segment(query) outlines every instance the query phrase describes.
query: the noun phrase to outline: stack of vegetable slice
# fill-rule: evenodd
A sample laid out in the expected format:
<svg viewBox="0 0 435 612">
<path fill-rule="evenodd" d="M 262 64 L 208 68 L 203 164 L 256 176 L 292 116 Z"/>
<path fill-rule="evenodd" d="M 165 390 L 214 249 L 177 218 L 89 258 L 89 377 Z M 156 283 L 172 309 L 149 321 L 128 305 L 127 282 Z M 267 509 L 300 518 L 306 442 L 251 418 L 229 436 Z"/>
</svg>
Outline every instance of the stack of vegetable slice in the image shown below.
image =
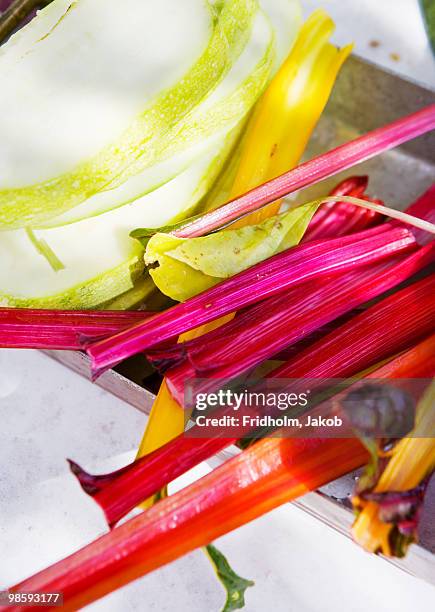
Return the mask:
<svg viewBox="0 0 435 612">
<path fill-rule="evenodd" d="M 292 44 L 300 22 L 299 3 L 289 0 L 273 3 L 250 0 L 227 0 L 215 4 L 194 0 L 181 4 L 176 0 L 130 0 L 126 3 L 98 0 L 54 1 L 0 50 L 0 78 L 6 85 L 0 108 L 1 149 L 0 154 L 0 260 L 0 300 L 5 306 L 87 308 L 101 305 L 130 290 L 143 273 L 142 248 L 128 234 L 137 226 L 159 226 L 187 214 L 207 192 L 219 172 L 243 124 L 243 120 Z"/>
</svg>

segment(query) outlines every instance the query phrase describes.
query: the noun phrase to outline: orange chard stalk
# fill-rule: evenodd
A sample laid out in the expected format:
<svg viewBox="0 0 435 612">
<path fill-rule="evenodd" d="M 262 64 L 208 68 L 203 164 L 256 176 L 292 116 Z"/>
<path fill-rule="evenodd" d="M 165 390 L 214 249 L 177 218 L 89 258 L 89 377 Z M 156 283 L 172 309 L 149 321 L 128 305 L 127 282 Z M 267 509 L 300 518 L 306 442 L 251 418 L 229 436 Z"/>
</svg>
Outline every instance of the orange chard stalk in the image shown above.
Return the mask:
<svg viewBox="0 0 435 612">
<path fill-rule="evenodd" d="M 11 588 L 10 592 L 31 591 L 63 593 L 64 601 L 63 610 L 76 610 L 143 575 L 148 573 L 266 513 L 276 507 L 292 500 L 364 464 L 368 458 L 368 452 L 357 439 L 338 440 L 264 439 L 188 487 L 171 496 L 63 560 Z M 25 609 L 18 605 L 6 609 L 19 610 Z"/>
</svg>

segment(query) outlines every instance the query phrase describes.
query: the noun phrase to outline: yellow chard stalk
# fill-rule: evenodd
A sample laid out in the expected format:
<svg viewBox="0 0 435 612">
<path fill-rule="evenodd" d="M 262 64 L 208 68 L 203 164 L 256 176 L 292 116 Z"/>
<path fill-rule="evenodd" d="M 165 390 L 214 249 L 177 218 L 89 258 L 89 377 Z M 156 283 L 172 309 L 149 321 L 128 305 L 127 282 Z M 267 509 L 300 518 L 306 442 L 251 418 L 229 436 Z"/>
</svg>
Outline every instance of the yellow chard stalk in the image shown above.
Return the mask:
<svg viewBox="0 0 435 612">
<path fill-rule="evenodd" d="M 233 185 L 233 198 L 258 185 L 287 171 L 299 163 L 312 132 L 317 123 L 328 100 L 339 70 L 352 49 L 352 45 L 348 45 L 342 49 L 338 49 L 328 41 L 335 28 L 334 21 L 321 9 L 314 12 L 302 27 L 292 50 L 261 99 L 254 111 L 243 142 L 244 147 L 236 178 Z M 264 209 L 250 216 L 250 223 L 257 223 L 264 218 Z M 274 203 L 271 208 L 266 207 L 269 215 L 276 213 L 280 203 Z"/>
<path fill-rule="evenodd" d="M 290 169 L 299 163 L 312 132 L 328 100 L 340 67 L 351 52 L 353 46 L 349 45 L 340 50 L 328 42 L 334 28 L 334 22 L 322 9 L 312 14 L 301 29 L 292 50 L 262 96 L 249 120 L 241 145 L 240 159 L 228 198 L 233 198 Z M 138 456 L 143 456 L 166 443 L 181 433 L 184 428 L 184 411 L 171 396 L 164 381 L 153 406 Z M 278 201 L 234 223 L 231 228 L 260 223 L 264 218 L 275 215 L 281 205 Z M 181 336 L 180 341 L 204 334 L 212 328 L 206 326 Z M 214 322 L 214 326 L 223 325 L 231 316 Z M 228 184 L 229 176 L 222 176 L 221 183 Z M 233 164 L 229 164 L 228 172 L 233 173 Z"/>
</svg>

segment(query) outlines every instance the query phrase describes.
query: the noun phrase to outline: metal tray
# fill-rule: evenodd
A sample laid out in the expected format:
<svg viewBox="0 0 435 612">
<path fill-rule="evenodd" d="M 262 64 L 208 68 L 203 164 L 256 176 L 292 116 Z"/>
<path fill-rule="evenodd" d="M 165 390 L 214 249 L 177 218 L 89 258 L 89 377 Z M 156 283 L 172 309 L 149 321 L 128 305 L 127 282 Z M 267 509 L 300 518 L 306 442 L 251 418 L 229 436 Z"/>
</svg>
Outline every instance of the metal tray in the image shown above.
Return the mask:
<svg viewBox="0 0 435 612">
<path fill-rule="evenodd" d="M 410 82 L 353 56 L 346 63 L 340 74 L 331 98 L 314 133 L 306 154 L 307 159 L 434 102 L 435 93 L 415 83 Z M 369 174 L 370 178 L 369 188 L 371 194 L 379 196 L 391 206 L 403 208 L 425 190 L 435 180 L 435 132 L 419 138 L 398 148 L 300 193 L 295 198 L 301 201 L 307 201 L 318 195 L 323 195 L 344 176 L 357 173 Z M 346 499 L 354 484 L 354 475 L 348 475 L 328 485 L 320 491 L 303 497 L 295 503 L 321 521 L 348 536 L 352 515 L 346 504 Z M 408 572 L 435 583 L 435 480 L 433 478 L 425 506 L 419 545 L 411 547 L 408 555 L 404 560 L 395 559 L 390 561 Z M 107 372 L 95 383 L 142 411 L 148 414 L 154 398 L 154 393 L 143 385 L 140 365 L 133 359 L 123 364 L 120 369 Z M 85 377 L 89 377 L 89 367 L 87 357 L 80 353 L 52 351 L 48 354 Z"/>
</svg>

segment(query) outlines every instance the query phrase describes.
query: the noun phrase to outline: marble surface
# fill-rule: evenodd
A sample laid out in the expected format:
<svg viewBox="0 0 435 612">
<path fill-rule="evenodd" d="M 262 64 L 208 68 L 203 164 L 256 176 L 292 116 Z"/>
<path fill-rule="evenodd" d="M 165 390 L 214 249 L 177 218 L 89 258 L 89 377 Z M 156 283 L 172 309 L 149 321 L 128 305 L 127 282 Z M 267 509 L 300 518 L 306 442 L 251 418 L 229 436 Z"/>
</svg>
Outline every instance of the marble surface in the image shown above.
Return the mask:
<svg viewBox="0 0 435 612">
<path fill-rule="evenodd" d="M 38 352 L 2 350 L 0 356 L 0 590 L 57 560 L 104 532 L 105 526 L 99 510 L 80 491 L 67 469 L 65 457 L 75 458 L 91 470 L 104 471 L 124 464 L 132 458 L 145 424 L 145 416 Z M 240 575 L 256 580 L 256 587 L 247 592 L 246 612 L 261 612 L 272 609 L 276 612 L 332 612 L 338 609 L 347 609 L 353 612 L 407 612 L 416 608 L 422 611 L 433 609 L 435 588 L 402 572 L 384 561 L 366 554 L 351 542 L 291 505 L 287 505 L 219 540 L 218 544 Z M 359 54 L 392 70 L 428 84 L 435 84 L 435 65 L 425 38 L 417 0 L 324 0 L 322 4 L 338 22 L 335 39 L 340 45 L 354 39 Z M 92 605 L 88 609 L 109 612 L 149 611 L 217 612 L 223 604 L 224 596 L 204 556 L 196 552 L 130 585 Z M 205 473 L 209 467 L 201 466 L 183 479 L 184 483 Z M 303 5 L 307 14 L 320 4 L 314 0 L 306 0 Z M 379 46 L 371 46 L 370 41 L 379 41 Z"/>
</svg>

